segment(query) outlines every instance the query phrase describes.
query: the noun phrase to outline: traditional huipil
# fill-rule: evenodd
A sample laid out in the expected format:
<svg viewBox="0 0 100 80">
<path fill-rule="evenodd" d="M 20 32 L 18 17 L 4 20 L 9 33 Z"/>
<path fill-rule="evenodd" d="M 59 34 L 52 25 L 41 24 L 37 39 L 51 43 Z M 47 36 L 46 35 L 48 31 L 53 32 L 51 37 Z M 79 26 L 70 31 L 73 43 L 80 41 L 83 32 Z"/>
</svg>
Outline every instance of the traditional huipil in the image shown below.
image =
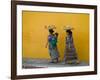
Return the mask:
<svg viewBox="0 0 100 80">
<path fill-rule="evenodd" d="M 50 35 L 48 36 L 49 48 L 48 46 L 49 50 L 49 52 L 52 62 L 54 60 L 58 60 L 59 57 L 59 53 L 57 47 L 57 37 L 54 35 Z"/>
<path fill-rule="evenodd" d="M 65 41 L 66 39 L 65 43 L 65 47 L 64 58 L 64 62 L 67 63 L 79 63 L 78 60 L 77 54 L 76 51 L 73 40 L 73 38 L 72 34 L 70 35 L 71 34 L 67 34 L 66 38 Z M 73 33 L 70 31 L 72 30 L 68 28 L 67 30 L 66 28 L 66 33 L 68 29 L 69 31 L 69 32 Z"/>
</svg>

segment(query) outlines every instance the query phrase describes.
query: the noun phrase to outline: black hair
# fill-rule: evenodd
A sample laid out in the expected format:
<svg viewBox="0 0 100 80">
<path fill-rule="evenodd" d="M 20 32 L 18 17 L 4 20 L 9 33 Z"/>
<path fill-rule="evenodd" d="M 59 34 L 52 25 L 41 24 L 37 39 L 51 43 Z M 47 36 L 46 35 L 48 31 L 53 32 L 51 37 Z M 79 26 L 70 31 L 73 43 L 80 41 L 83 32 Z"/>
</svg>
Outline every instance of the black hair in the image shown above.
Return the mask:
<svg viewBox="0 0 100 80">
<path fill-rule="evenodd" d="M 56 32 L 55 35 L 57 38 L 59 34 Z"/>
<path fill-rule="evenodd" d="M 49 31 L 51 34 L 55 31 L 53 29 L 49 29 Z"/>
<path fill-rule="evenodd" d="M 72 35 L 72 31 L 70 30 L 66 30 L 67 33 L 69 33 L 69 35 Z"/>
</svg>

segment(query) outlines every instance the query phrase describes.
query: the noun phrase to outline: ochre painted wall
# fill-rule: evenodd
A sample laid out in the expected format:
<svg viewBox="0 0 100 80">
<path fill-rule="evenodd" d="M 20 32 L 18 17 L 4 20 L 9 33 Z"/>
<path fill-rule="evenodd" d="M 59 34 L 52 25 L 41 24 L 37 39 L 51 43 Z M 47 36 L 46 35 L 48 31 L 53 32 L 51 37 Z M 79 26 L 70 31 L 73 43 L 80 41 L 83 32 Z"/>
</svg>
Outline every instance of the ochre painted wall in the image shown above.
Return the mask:
<svg viewBox="0 0 100 80">
<path fill-rule="evenodd" d="M 46 25 L 52 25 L 52 24 L 56 26 L 57 29 L 55 30 L 59 33 L 58 42 L 58 47 L 60 54 L 60 59 L 62 60 L 64 56 L 65 42 L 65 38 L 66 34 L 64 30 L 63 31 L 63 26 L 67 25 L 71 25 L 74 28 L 73 33 L 74 42 L 77 52 L 79 59 L 79 60 L 89 62 L 89 14 L 84 14 L 68 13 L 59 13 L 43 12 L 35 12 L 27 11 L 23 11 L 22 16 L 23 22 L 22 20 L 23 30 L 22 32 L 23 36 L 23 48 L 22 46 L 23 50 L 23 58 L 43 58 L 50 59 L 48 51 L 48 48 L 45 48 L 45 45 L 47 40 L 48 32 L 44 27 Z"/>
</svg>

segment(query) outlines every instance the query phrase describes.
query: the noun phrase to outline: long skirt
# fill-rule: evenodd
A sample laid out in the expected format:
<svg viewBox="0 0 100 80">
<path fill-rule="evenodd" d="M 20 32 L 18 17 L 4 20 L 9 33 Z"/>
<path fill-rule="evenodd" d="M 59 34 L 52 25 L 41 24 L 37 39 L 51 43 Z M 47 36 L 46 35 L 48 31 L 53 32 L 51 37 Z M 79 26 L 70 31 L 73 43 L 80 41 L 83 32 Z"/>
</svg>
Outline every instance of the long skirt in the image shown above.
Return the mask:
<svg viewBox="0 0 100 80">
<path fill-rule="evenodd" d="M 75 62 L 78 60 L 77 54 L 75 49 L 74 46 L 70 48 L 66 47 L 65 49 L 64 56 L 64 61 L 66 62 L 70 61 Z"/>
<path fill-rule="evenodd" d="M 49 53 L 52 60 L 58 58 L 59 57 L 59 53 L 57 47 L 55 48 L 49 48 Z"/>
</svg>

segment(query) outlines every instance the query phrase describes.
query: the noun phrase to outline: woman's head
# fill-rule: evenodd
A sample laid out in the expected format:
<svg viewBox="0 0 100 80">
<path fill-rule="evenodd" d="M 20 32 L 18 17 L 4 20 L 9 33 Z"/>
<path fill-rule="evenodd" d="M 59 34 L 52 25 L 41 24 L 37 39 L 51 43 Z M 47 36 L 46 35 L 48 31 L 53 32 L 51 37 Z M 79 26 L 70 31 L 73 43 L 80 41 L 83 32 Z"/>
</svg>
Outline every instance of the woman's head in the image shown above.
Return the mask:
<svg viewBox="0 0 100 80">
<path fill-rule="evenodd" d="M 72 31 L 70 30 L 66 30 L 66 32 L 68 35 L 72 35 Z"/>
<path fill-rule="evenodd" d="M 57 38 L 59 34 L 56 32 L 55 35 Z"/>
<path fill-rule="evenodd" d="M 49 29 L 49 33 L 52 34 L 54 33 L 54 30 L 53 29 Z"/>
</svg>

